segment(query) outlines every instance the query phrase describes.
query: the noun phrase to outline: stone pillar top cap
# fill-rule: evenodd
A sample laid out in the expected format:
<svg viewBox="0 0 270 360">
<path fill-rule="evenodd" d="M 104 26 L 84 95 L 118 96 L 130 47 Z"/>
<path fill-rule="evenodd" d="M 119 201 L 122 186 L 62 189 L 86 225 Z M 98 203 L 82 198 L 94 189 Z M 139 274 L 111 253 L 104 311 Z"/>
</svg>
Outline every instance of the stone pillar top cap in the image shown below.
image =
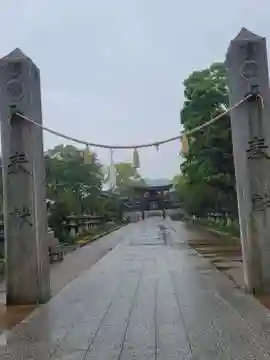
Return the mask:
<svg viewBox="0 0 270 360">
<path fill-rule="evenodd" d="M 264 39 L 265 38 L 255 34 L 244 27 L 242 27 L 242 28 L 238 34 L 232 41 L 232 42 L 255 41 L 259 41 Z"/>
<path fill-rule="evenodd" d="M 230 58 L 234 48 L 237 47 L 250 43 L 259 43 L 265 40 L 265 38 L 255 34 L 244 27 L 242 27 L 240 31 L 236 37 L 232 40 L 231 41 L 227 51 L 226 58 L 226 64 L 228 67 L 229 58 Z M 234 59 L 234 54 L 233 57 Z"/>
<path fill-rule="evenodd" d="M 32 62 L 32 61 L 28 56 L 24 54 L 22 50 L 18 48 L 16 48 L 8 54 L 1 58 L 1 61 L 8 61 L 23 60 L 27 60 Z"/>
</svg>

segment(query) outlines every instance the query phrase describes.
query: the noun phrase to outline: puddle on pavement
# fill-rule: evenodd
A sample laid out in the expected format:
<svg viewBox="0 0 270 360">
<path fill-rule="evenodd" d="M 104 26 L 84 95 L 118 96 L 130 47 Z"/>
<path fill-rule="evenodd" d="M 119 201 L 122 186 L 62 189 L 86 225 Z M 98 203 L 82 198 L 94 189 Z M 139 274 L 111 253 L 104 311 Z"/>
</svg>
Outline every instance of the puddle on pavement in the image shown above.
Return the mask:
<svg viewBox="0 0 270 360">
<path fill-rule="evenodd" d="M 1 304 L 0 307 L 0 330 L 5 331 L 5 330 L 9 330 L 16 325 L 22 321 L 32 313 L 37 307 L 38 306 L 14 306 L 8 307 L 5 305 Z"/>
</svg>

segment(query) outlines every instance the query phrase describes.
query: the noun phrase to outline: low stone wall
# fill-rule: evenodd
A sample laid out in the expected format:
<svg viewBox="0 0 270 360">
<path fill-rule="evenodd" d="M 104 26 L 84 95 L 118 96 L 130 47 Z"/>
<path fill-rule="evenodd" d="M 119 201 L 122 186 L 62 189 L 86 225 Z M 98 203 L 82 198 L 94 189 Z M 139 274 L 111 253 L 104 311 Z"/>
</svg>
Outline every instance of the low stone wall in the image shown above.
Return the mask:
<svg viewBox="0 0 270 360">
<path fill-rule="evenodd" d="M 110 223 L 110 221 L 106 221 L 103 217 L 99 216 L 87 215 L 76 216 L 76 215 L 69 216 L 67 222 L 63 225 L 65 225 L 71 237 L 74 238 L 82 234 L 84 234 L 97 229 L 102 228 L 105 223 Z M 4 225 L 3 222 L 0 222 L 0 259 L 5 257 Z M 52 230 L 48 228 L 48 246 L 55 246 L 60 242 L 56 239 Z M 138 216 L 134 216 L 138 219 L 135 221 L 139 221 Z"/>
</svg>

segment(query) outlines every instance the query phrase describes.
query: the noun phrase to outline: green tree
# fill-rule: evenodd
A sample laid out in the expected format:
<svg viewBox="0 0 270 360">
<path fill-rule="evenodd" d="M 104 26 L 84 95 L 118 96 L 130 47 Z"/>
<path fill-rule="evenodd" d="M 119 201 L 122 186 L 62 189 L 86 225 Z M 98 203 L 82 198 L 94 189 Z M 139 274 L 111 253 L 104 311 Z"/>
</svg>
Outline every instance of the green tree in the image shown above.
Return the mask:
<svg viewBox="0 0 270 360">
<path fill-rule="evenodd" d="M 102 181 L 103 180 L 102 167 L 97 158 L 95 153 L 90 153 L 88 158 L 92 159 L 86 163 L 84 151 L 70 145 L 58 145 L 45 153 L 45 165 L 46 173 L 47 195 L 49 199 L 54 201 L 54 205 L 51 206 L 49 219 L 49 224 L 53 229 L 59 240 L 66 240 L 66 232 L 63 224 L 67 217 L 70 213 L 79 214 L 87 214 L 98 213 L 100 209 Z"/>
<path fill-rule="evenodd" d="M 94 211 L 94 208 L 101 191 L 102 183 L 102 168 L 97 159 L 96 155 L 92 152 L 91 157 L 91 163 L 85 163 L 83 151 L 71 145 L 59 145 L 54 148 L 46 152 L 45 157 L 46 178 L 47 186 L 47 194 L 48 198 L 57 202 L 65 203 L 70 212 L 79 213 L 89 213 Z"/>
<path fill-rule="evenodd" d="M 108 191 L 102 193 L 99 204 L 99 213 L 104 215 L 105 220 L 107 219 L 113 220 L 117 222 L 119 221 L 121 222 L 123 218 L 123 213 L 124 209 L 123 206 L 123 202 L 120 196 L 112 191 Z"/>
<path fill-rule="evenodd" d="M 237 217 L 237 210 L 233 159 L 230 123 L 230 119 L 228 115 L 210 126 L 195 133 L 189 141 L 190 147 L 188 155 L 185 156 L 185 160 L 181 166 L 185 184 L 190 194 L 196 194 L 194 201 L 199 197 L 202 201 L 197 201 L 197 211 L 193 205 L 193 212 L 205 213 L 205 215 L 210 211 L 225 213 L 229 213 L 232 217 Z M 185 99 L 183 108 L 181 112 L 181 120 L 185 131 L 189 130 L 208 121 L 211 118 L 221 113 L 228 105 L 228 97 L 227 76 L 226 69 L 223 63 L 215 63 L 205 70 L 193 72 L 184 82 L 185 90 L 184 89 Z"/>
<path fill-rule="evenodd" d="M 205 216 L 209 212 L 213 211 L 213 205 L 215 202 L 215 195 L 212 187 L 206 184 L 201 182 L 191 183 L 186 176 L 180 175 L 174 178 L 174 187 L 176 191 L 178 198 L 182 203 L 185 211 L 189 214 L 194 214 L 201 217 Z"/>
<path fill-rule="evenodd" d="M 134 167 L 132 163 L 126 162 L 120 162 L 115 164 L 116 176 L 116 182 L 117 192 L 122 196 L 129 196 L 133 194 L 132 190 L 132 186 L 134 185 L 143 184 L 145 183 L 143 179 L 136 168 Z"/>
</svg>

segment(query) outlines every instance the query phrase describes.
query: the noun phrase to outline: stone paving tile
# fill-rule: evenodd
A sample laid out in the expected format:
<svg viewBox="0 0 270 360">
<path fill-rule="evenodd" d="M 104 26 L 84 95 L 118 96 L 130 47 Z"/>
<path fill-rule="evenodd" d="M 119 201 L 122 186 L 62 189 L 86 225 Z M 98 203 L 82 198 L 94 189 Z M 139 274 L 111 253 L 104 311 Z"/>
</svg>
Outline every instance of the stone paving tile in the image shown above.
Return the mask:
<svg viewBox="0 0 270 360">
<path fill-rule="evenodd" d="M 64 350 L 60 348 L 59 347 L 50 359 L 51 360 L 84 360 L 86 355 L 86 352 L 84 351 L 72 350 Z"/>
<path fill-rule="evenodd" d="M 140 282 L 132 312 L 129 321 L 123 340 L 123 344 L 121 350 L 121 359 L 125 360 L 142 359 L 148 360 L 156 358 L 156 326 L 155 322 L 156 312 L 156 297 L 157 279 L 155 275 L 155 271 L 156 265 L 155 261 L 149 261 L 144 264 L 142 277 Z"/>
<path fill-rule="evenodd" d="M 50 281 L 52 297 L 54 296 L 70 282 L 80 276 L 84 271 L 88 270 L 104 256 L 110 251 L 123 242 L 126 237 L 130 232 L 130 228 L 123 227 L 119 230 L 117 230 L 85 246 L 65 255 L 64 261 L 59 263 L 55 263 L 51 266 Z M 6 303 L 6 283 L 0 276 L 0 305 Z M 0 327 L 0 333 L 3 331 Z"/>
<path fill-rule="evenodd" d="M 176 290 L 186 326 L 191 341 L 193 353 L 202 359 L 212 358 L 237 359 L 266 359 L 269 355 L 267 348 L 261 344 L 261 339 L 255 334 L 244 320 L 229 302 L 225 302 L 219 293 L 220 287 L 213 288 L 210 275 L 201 275 L 192 260 L 188 261 L 188 254 L 182 253 L 180 257 L 181 266 L 174 265 L 171 274 Z M 227 291 L 232 292 L 237 290 L 233 288 L 229 281 L 226 281 Z M 177 264 L 172 258 L 176 254 L 169 254 L 169 260 L 168 264 Z M 183 267 L 188 274 L 187 278 L 190 280 L 187 285 L 185 281 L 186 276 L 181 276 L 183 273 Z M 264 313 L 264 309 L 259 304 L 258 312 Z M 219 280 L 219 286 L 224 282 L 221 276 Z M 247 296 L 243 295 L 242 301 L 248 300 Z M 254 306 L 253 310 L 257 309 Z"/>
<path fill-rule="evenodd" d="M 163 256 L 158 259 L 160 271 L 157 271 L 158 280 L 157 297 L 157 349 L 158 347 L 157 359 L 161 360 L 166 359 L 176 360 L 177 359 L 187 359 L 191 358 L 191 345 L 187 333 L 185 325 L 182 318 L 182 312 L 180 311 L 175 291 L 173 287 L 165 260 Z"/>
<path fill-rule="evenodd" d="M 118 295 L 103 320 L 95 336 L 93 337 L 88 350 L 88 355 L 85 359 L 117 359 L 122 350 L 124 340 L 127 327 L 128 327 L 130 318 L 134 305 L 135 300 L 137 296 L 142 274 L 141 270 L 128 275 L 128 281 L 124 282 L 118 291 Z"/>
<path fill-rule="evenodd" d="M 270 326 L 269 312 L 250 296 L 241 293 L 225 275 L 219 272 L 205 259 L 200 256 L 183 241 L 181 235 L 181 223 L 165 222 L 171 228 L 175 227 L 176 231 L 172 231 L 167 245 L 158 240 L 158 225 L 162 220 L 150 219 L 138 224 L 132 224 L 125 230 L 128 236 L 124 244 L 111 252 L 96 264 L 91 270 L 87 271 L 66 287 L 47 304 L 34 312 L 30 317 L 6 334 L 6 346 L 0 338 L 0 360 L 24 360 L 28 359 L 55 360 L 191 360 L 244 360 L 254 359 L 259 360 L 269 358 L 270 350 Z M 187 237 L 187 228 L 183 235 Z"/>
<path fill-rule="evenodd" d="M 53 355 L 57 348 L 56 346 L 52 346 L 45 343 L 37 343 L 33 344 L 25 343 L 20 343 L 18 344 L 9 344 L 5 346 L 0 348 L 0 358 L 1 360 L 6 358 L 16 360 L 27 360 L 25 359 L 34 360 L 46 360 L 50 359 Z"/>
</svg>

